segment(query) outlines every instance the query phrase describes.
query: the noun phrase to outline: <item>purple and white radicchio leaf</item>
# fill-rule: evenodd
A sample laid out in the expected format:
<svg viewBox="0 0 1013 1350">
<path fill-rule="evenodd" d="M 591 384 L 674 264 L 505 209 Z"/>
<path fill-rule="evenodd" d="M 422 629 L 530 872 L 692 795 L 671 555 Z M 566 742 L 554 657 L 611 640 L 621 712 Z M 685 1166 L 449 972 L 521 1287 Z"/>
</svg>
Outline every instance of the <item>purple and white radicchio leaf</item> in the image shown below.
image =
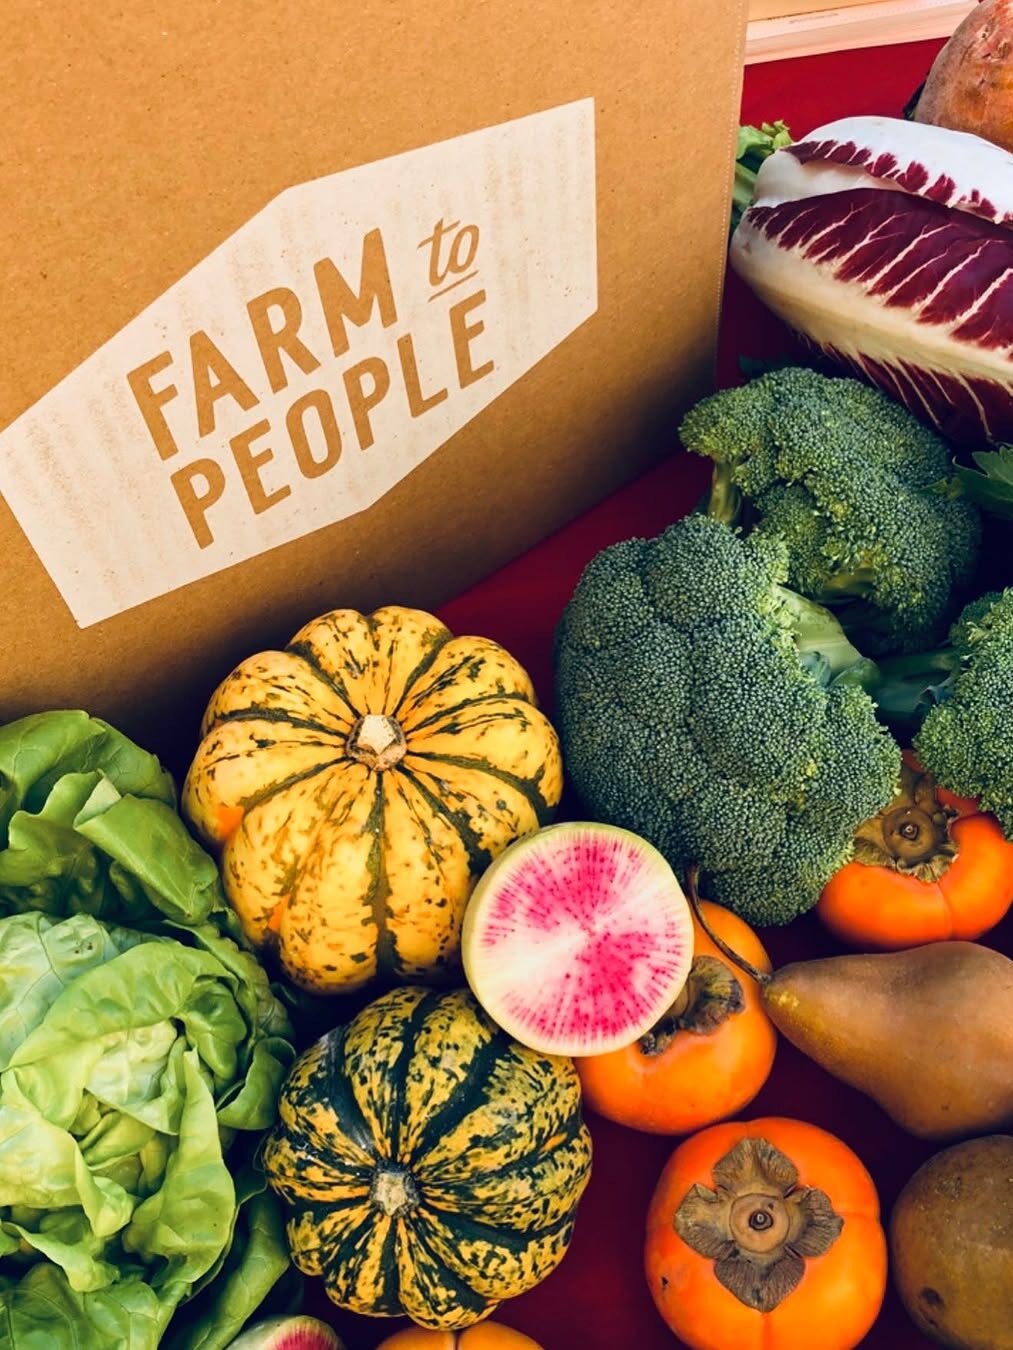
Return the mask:
<svg viewBox="0 0 1013 1350">
<path fill-rule="evenodd" d="M 753 205 L 745 212 L 732 240 L 730 257 L 733 267 L 776 314 L 830 357 L 852 367 L 953 439 L 968 443 L 1013 441 L 1013 155 L 977 137 L 933 126 L 880 117 L 855 117 L 831 123 L 768 158 L 759 171 Z"/>
</svg>

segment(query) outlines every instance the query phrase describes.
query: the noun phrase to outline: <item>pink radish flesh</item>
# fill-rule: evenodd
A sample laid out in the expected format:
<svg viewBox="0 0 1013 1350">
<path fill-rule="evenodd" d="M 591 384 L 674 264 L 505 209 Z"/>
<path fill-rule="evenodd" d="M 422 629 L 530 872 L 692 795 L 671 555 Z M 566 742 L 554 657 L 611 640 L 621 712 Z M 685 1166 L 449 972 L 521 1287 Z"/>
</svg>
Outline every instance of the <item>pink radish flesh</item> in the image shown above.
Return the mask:
<svg viewBox="0 0 1013 1350">
<path fill-rule="evenodd" d="M 634 834 L 600 825 L 562 825 L 548 828 L 515 844 L 492 865 L 477 887 L 465 918 L 464 965 L 473 990 L 491 1017 L 523 1044 L 548 1053 L 589 1055 L 632 1044 L 665 1013 L 684 986 L 692 957 L 693 926 L 685 898 L 671 868 L 657 851 Z"/>
<path fill-rule="evenodd" d="M 333 1330 L 321 1321 L 305 1315 L 274 1317 L 256 1324 L 231 1343 L 227 1350 L 342 1350 L 342 1343 Z"/>
</svg>

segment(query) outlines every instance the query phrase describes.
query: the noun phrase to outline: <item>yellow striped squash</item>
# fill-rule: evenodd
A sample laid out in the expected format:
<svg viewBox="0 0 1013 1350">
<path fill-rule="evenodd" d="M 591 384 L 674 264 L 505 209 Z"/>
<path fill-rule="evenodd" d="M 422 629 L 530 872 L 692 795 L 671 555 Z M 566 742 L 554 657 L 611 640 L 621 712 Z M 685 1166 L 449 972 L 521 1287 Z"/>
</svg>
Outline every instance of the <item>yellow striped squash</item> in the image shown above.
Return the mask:
<svg viewBox="0 0 1013 1350">
<path fill-rule="evenodd" d="M 550 1273 L 566 1253 L 576 1208 L 590 1174 L 591 1141 L 581 1118 L 579 1081 L 571 1061 L 522 1048 L 490 1020 L 467 990 L 445 993 L 407 986 L 382 995 L 345 1026 L 326 1035 L 296 1061 L 281 1092 L 278 1123 L 265 1145 L 264 1162 L 269 1183 L 289 1206 L 287 1232 L 294 1262 L 304 1274 L 322 1276 L 329 1296 L 339 1306 L 378 1317 L 406 1314 L 425 1328 L 466 1328 L 491 1313 L 501 1301 L 526 1291 Z"/>
<path fill-rule="evenodd" d="M 223 886 L 254 946 L 277 948 L 284 971 L 296 984 L 319 993 L 345 992 L 364 986 L 376 976 L 421 980 L 457 965 L 463 908 L 480 873 L 509 843 L 546 823 L 561 796 L 562 774 L 557 734 L 535 704 L 531 680 L 515 659 L 490 639 L 453 636 L 438 618 L 416 610 L 388 606 L 367 617 L 350 610 L 331 611 L 305 626 L 285 649 L 249 657 L 218 687 L 203 718 L 201 742 L 184 784 L 183 809 L 203 841 L 221 850 Z"/>
</svg>

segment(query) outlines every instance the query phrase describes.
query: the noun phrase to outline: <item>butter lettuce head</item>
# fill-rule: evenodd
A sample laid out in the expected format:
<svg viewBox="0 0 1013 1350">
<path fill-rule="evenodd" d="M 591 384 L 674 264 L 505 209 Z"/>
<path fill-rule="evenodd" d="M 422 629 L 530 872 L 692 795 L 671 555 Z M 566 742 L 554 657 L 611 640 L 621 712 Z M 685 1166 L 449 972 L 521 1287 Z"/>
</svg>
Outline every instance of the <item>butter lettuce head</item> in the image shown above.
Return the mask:
<svg viewBox="0 0 1013 1350">
<path fill-rule="evenodd" d="M 287 1269 L 282 1224 L 254 1160 L 261 1133 L 274 1122 L 277 1094 L 293 1055 L 289 1021 L 254 956 L 241 945 L 212 860 L 192 840 L 176 812 L 174 785 L 157 761 L 106 724 L 79 712 L 40 714 L 0 728 L 0 1350 L 61 1350 L 88 1346 L 214 1350 L 227 1344 Z"/>
</svg>

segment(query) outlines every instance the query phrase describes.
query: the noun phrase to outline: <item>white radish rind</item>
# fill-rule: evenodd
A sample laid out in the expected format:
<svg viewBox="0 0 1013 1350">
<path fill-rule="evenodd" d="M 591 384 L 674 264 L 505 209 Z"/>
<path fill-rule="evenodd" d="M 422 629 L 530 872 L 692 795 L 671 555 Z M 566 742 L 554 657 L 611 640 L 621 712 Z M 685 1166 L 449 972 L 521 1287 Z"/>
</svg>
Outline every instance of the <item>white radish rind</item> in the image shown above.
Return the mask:
<svg viewBox="0 0 1013 1350">
<path fill-rule="evenodd" d="M 954 439 L 969 442 L 1013 440 L 1013 156 L 971 135 L 884 118 L 851 118 L 818 129 L 800 143 L 771 155 L 759 173 L 754 203 L 743 216 L 732 242 L 731 264 L 774 312 L 833 359 L 846 363 Z"/>
<path fill-rule="evenodd" d="M 475 996 L 492 1018 L 518 1042 L 542 1053 L 583 1056 L 603 1053 L 636 1043 L 667 1012 L 683 988 L 692 962 L 693 930 L 691 914 L 678 880 L 661 854 L 636 834 L 603 824 L 565 824 L 546 828 L 515 843 L 492 864 L 477 886 L 465 915 L 462 945 L 465 972 Z"/>
</svg>

